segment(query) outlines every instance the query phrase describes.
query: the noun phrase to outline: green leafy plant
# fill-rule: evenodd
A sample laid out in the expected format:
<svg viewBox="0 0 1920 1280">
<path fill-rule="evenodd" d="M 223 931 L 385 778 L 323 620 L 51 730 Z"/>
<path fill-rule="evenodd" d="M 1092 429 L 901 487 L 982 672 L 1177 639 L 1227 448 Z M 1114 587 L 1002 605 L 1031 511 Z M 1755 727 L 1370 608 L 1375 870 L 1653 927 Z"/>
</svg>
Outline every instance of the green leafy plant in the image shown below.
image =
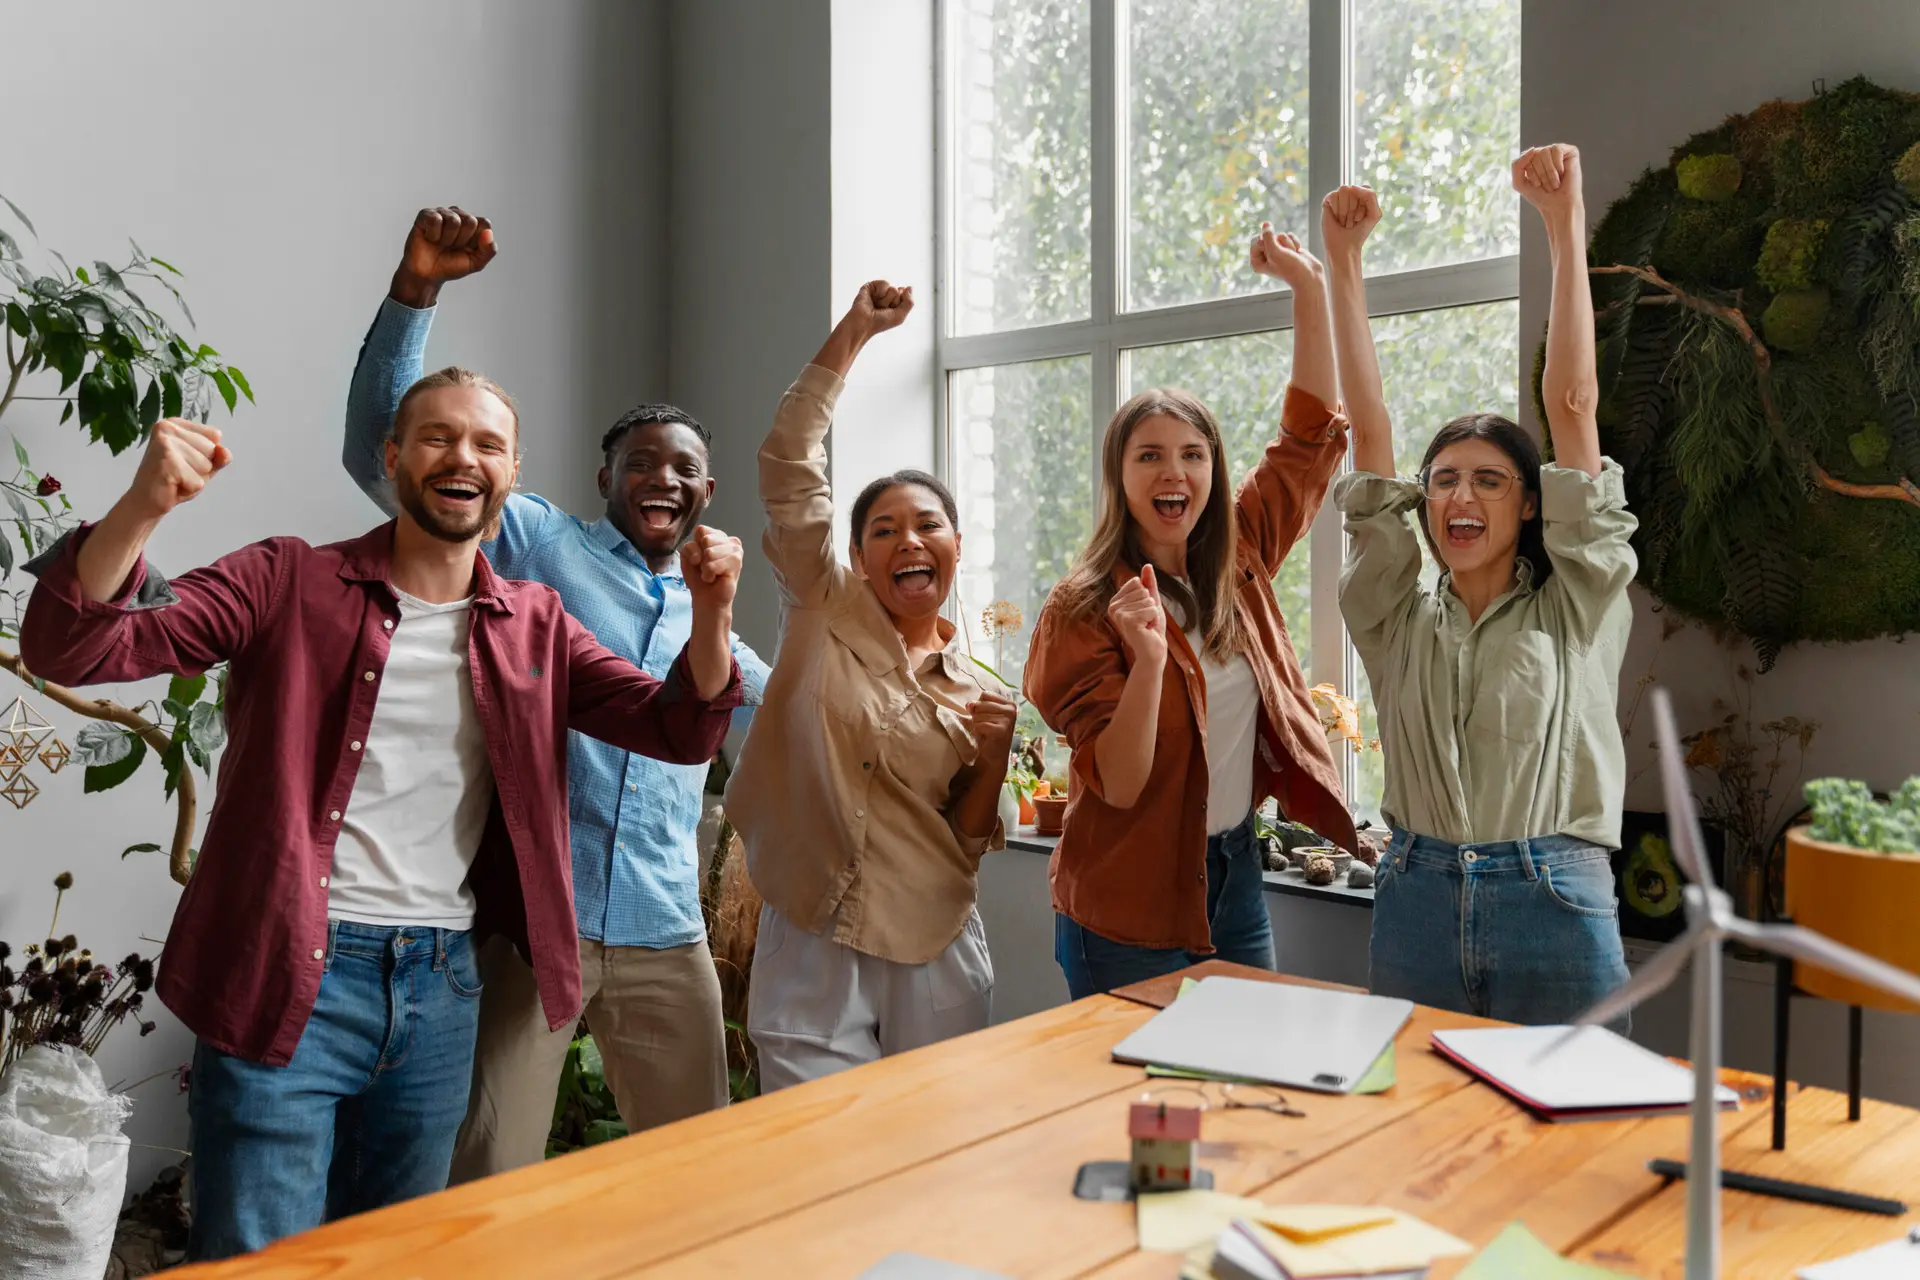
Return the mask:
<svg viewBox="0 0 1920 1280">
<path fill-rule="evenodd" d="M 76 268 L 54 249 L 29 258 L 18 235 L 0 224 L 0 312 L 4 312 L 5 383 L 0 392 L 0 418 L 19 403 L 61 403 L 60 423 L 73 422 L 116 455 L 142 440 L 161 417 L 210 417 L 217 398 L 229 412 L 254 396 L 244 372 L 222 360 L 216 350 L 187 336 L 143 298 L 140 289 L 158 286 L 170 297 L 192 330 L 192 315 L 177 285 L 179 270 L 131 242 L 129 255 L 117 266 L 101 260 Z M 85 697 L 33 675 L 17 655 L 0 648 L 0 666 L 64 708 L 93 721 L 78 734 L 73 758 L 85 768 L 84 792 L 108 790 L 127 781 L 152 754 L 161 764 L 163 793 L 178 806 L 169 855 L 173 876 L 184 883 L 197 855 L 191 844 L 197 801 L 190 765 L 210 772 L 212 754 L 224 744 L 224 669 L 171 682 L 164 697 L 133 708 Z M 14 472 L 0 484 L 10 517 L 0 528 L 0 639 L 15 639 L 29 590 L 10 581 L 19 563 L 50 548 L 78 522 L 60 480 L 35 470 L 25 446 L 13 441 Z M 1 195 L 0 202 L 30 242 L 38 244 L 34 225 L 18 207 Z M 123 853 L 160 851 L 158 843 L 141 842 Z"/>
<path fill-rule="evenodd" d="M 1920 629 L 1920 380 L 1920 95 L 1891 91 L 1858 77 L 1806 102 L 1769 102 L 1681 143 L 1663 167 L 1646 172 L 1595 226 L 1590 253 L 1601 376 L 1602 447 L 1625 468 L 1643 585 L 1682 615 L 1745 635 L 1766 671 L 1783 645 L 1800 640 L 1856 640 Z"/>
<path fill-rule="evenodd" d="M 1815 779 L 1806 783 L 1805 796 L 1811 808 L 1810 834 L 1814 839 L 1890 854 L 1920 855 L 1920 777 L 1911 777 L 1886 802 L 1880 801 L 1863 782 L 1838 778 Z"/>
<path fill-rule="evenodd" d="M 628 1135 L 627 1125 L 620 1118 L 606 1079 L 602 1055 L 582 1021 L 577 1028 L 564 1062 L 546 1152 L 549 1158 Z"/>
</svg>

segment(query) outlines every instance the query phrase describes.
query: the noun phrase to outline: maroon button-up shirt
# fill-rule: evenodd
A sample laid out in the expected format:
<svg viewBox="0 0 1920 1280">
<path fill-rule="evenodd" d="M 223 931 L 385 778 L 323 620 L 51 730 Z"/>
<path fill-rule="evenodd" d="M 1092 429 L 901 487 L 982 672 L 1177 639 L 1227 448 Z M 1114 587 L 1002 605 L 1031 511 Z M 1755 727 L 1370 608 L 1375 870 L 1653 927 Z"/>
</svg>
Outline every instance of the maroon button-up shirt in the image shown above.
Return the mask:
<svg viewBox="0 0 1920 1280">
<path fill-rule="evenodd" d="M 361 757 L 347 745 L 367 735 L 399 609 L 389 584 L 395 526 L 390 522 L 355 540 L 316 548 L 291 537 L 258 542 L 170 582 L 139 563 L 112 604 L 86 599 L 75 570 L 84 527 L 33 564 L 39 577 L 20 631 L 22 658 L 36 675 L 68 685 L 133 680 L 164 673 L 195 674 L 223 660 L 231 664 L 225 707 L 229 737 L 201 856 L 176 911 L 157 979 L 157 993 L 196 1035 L 222 1051 L 271 1065 L 288 1064 L 315 1003 L 322 976 L 332 855 Z M 507 935 L 530 962 L 551 1029 L 571 1023 L 582 1002 L 567 830 L 567 729 L 677 764 L 705 762 L 719 749 L 742 694 L 738 667 L 718 698 L 699 699 L 684 654 L 662 682 L 600 646 L 545 585 L 499 578 L 477 554 L 469 652 L 474 699 L 493 773 L 495 797 L 469 880 L 477 899 L 476 933 Z"/>
</svg>

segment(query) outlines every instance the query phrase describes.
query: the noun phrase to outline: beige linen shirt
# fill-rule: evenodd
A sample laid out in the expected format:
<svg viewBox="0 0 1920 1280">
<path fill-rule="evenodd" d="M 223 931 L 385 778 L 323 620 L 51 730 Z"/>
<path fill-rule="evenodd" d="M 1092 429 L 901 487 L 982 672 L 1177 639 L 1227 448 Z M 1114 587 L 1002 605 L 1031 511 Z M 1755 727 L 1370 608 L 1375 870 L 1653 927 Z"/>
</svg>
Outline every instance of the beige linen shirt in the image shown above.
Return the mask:
<svg viewBox="0 0 1920 1280">
<path fill-rule="evenodd" d="M 782 591 L 786 626 L 776 662 L 726 797 L 727 812 L 744 840 L 749 876 L 763 898 L 794 925 L 870 955 L 910 965 L 931 961 L 958 937 L 975 903 L 979 858 L 1005 841 L 998 823 L 988 838 L 966 838 L 952 823 L 952 807 L 979 752 L 966 707 L 983 689 L 970 659 L 950 646 L 911 670 L 899 632 L 868 584 L 838 560 L 833 546 L 832 505 L 825 441 L 842 378 L 810 364 L 783 397 L 759 457 L 761 496 L 770 521 L 763 543 Z M 955 629 L 943 619 L 940 634 L 950 640 Z"/>
<path fill-rule="evenodd" d="M 1383 812 L 1393 826 L 1458 844 L 1562 834 L 1617 848 L 1626 769 L 1617 713 L 1618 676 L 1632 619 L 1627 589 L 1638 564 L 1629 540 L 1638 523 L 1626 508 L 1623 472 L 1608 458 L 1599 476 L 1549 465 L 1541 470 L 1541 510 L 1551 575 L 1536 589 L 1524 558 L 1519 584 L 1472 621 L 1443 576 L 1433 591 L 1420 585 L 1422 494 L 1418 482 L 1352 471 L 1335 482 L 1334 497 L 1352 541 L 1341 579 L 1340 608 L 1371 682 L 1387 771 Z"/>
</svg>

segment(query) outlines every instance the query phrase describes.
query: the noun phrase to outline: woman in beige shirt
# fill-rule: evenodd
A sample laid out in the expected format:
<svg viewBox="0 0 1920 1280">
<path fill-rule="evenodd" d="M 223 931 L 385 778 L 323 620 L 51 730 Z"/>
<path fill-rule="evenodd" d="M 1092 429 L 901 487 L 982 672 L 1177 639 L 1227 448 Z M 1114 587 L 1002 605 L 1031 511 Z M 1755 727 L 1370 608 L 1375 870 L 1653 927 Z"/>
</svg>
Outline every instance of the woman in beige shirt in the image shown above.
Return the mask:
<svg viewBox="0 0 1920 1280">
<path fill-rule="evenodd" d="M 1533 439 L 1507 418 L 1481 413 L 1454 419 L 1433 437 L 1417 480 L 1396 479 L 1392 433 L 1367 320 L 1360 247 L 1382 214 L 1372 192 L 1352 186 L 1329 195 L 1323 211 L 1342 388 L 1355 437 L 1355 470 L 1335 484 L 1335 497 L 1352 540 L 1341 584 L 1342 613 L 1371 680 L 1386 763 L 1385 812 L 1394 836 L 1380 867 L 1370 949 L 1370 987 L 1423 1003 L 1523 1023 L 1559 1023 L 1574 1017 L 1626 978 L 1608 850 L 1619 842 L 1624 750 L 1615 714 L 1619 669 L 1631 619 L 1627 590 L 1636 568 L 1620 467 L 1599 453 L 1594 318 L 1585 268 L 1585 223 L 1578 152 L 1562 144 L 1528 151 L 1513 164 L 1513 185 L 1545 220 L 1553 266 L 1553 288 L 1542 392 L 1555 462 L 1544 467 Z M 1435 589 L 1421 586 L 1420 535 L 1444 568 Z"/>
<path fill-rule="evenodd" d="M 782 400 L 760 456 L 760 492 L 770 523 L 763 543 L 782 590 L 786 624 L 778 658 L 727 794 L 727 809 L 745 844 L 749 875 L 763 898 L 747 1016 L 765 1090 L 777 1089 L 986 1026 L 993 971 L 975 903 L 979 858 L 1005 842 L 997 812 L 1015 725 L 1014 701 L 981 685 L 972 661 L 949 645 L 956 628 L 941 615 L 961 552 L 956 506 L 947 488 L 925 472 L 899 471 L 868 484 L 851 506 L 850 566 L 835 556 L 826 436 L 843 379 L 868 339 L 902 323 L 913 306 L 910 289 L 870 282 Z"/>
</svg>

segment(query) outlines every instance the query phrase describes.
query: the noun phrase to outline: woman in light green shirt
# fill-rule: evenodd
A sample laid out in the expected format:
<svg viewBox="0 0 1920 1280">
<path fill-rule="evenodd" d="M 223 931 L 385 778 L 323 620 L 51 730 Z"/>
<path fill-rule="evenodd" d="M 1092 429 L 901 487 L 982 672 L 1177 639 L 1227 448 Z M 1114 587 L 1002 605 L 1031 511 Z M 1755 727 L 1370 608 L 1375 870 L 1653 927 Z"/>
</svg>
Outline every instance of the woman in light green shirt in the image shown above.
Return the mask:
<svg viewBox="0 0 1920 1280">
<path fill-rule="evenodd" d="M 1620 467 L 1599 453 L 1593 312 L 1585 268 L 1585 223 L 1578 152 L 1563 144 L 1529 150 L 1513 166 L 1513 186 L 1544 217 L 1553 261 L 1553 286 L 1543 396 L 1555 463 L 1544 467 L 1532 438 L 1504 416 L 1472 413 L 1446 424 L 1428 446 L 1418 480 L 1396 479 L 1391 427 L 1368 323 L 1360 248 L 1381 215 L 1372 191 L 1351 186 L 1329 195 L 1323 210 L 1342 392 L 1353 427 L 1355 470 L 1336 482 L 1334 494 L 1352 541 L 1341 584 L 1341 610 L 1372 682 L 1386 767 L 1384 810 L 1394 836 L 1380 867 L 1370 950 L 1370 988 L 1435 1006 L 1533 1025 L 1569 1021 L 1626 978 L 1608 850 L 1618 845 L 1625 756 L 1616 717 L 1618 675 L 1631 619 L 1627 590 L 1636 568 Z M 1423 588 L 1414 518 L 1443 570 L 1435 588 Z"/>
</svg>

